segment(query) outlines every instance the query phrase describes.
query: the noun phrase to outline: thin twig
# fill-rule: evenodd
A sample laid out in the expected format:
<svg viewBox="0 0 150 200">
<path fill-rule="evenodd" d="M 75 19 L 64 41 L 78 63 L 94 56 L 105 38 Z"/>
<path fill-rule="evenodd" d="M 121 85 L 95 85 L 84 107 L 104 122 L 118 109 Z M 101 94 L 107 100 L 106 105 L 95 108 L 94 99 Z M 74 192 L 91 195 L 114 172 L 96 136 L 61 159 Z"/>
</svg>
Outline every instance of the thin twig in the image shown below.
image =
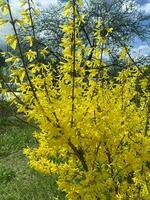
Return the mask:
<svg viewBox="0 0 150 200">
<path fill-rule="evenodd" d="M 15 24 L 15 21 L 14 21 L 10 5 L 9 0 L 7 0 L 7 3 L 9 14 L 11 21 L 12 26 L 14 31 L 18 46 L 19 51 L 23 65 L 23 66 L 25 70 L 26 75 L 28 80 L 33 94 L 38 103 L 39 103 L 39 101 L 37 97 L 36 93 L 34 89 L 34 87 L 30 79 L 28 72 L 26 63 L 24 59 L 24 57 L 21 46 L 19 38 Z"/>
<path fill-rule="evenodd" d="M 73 126 L 74 120 L 74 110 L 75 104 L 74 106 L 75 92 L 75 73 L 76 57 L 76 18 L 75 14 L 76 16 L 75 12 L 76 14 L 75 10 L 76 0 L 73 0 L 73 57 L 72 72 L 72 115 L 71 126 Z"/>
</svg>

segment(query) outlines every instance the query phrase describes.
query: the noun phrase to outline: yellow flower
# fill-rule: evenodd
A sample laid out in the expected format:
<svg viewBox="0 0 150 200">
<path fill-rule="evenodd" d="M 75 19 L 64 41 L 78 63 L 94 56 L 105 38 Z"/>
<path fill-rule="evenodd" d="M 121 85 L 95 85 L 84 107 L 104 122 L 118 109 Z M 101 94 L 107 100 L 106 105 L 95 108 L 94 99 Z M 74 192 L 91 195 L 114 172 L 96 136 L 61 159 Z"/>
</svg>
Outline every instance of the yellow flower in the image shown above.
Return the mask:
<svg viewBox="0 0 150 200">
<path fill-rule="evenodd" d="M 46 56 L 48 53 L 47 47 L 43 49 L 42 49 L 39 51 L 41 55 L 45 58 L 46 58 Z"/>
<path fill-rule="evenodd" d="M 29 43 L 29 44 L 31 48 L 33 44 L 33 40 L 32 36 L 26 36 L 26 38 L 25 38 Z"/>
<path fill-rule="evenodd" d="M 11 48 L 15 50 L 17 45 L 17 40 L 15 35 L 13 34 L 9 34 L 11 35 L 5 36 L 6 43 L 7 43 Z"/>
<path fill-rule="evenodd" d="M 31 62 L 32 61 L 36 58 L 37 53 L 35 51 L 29 50 L 26 54 L 27 59 Z"/>
</svg>

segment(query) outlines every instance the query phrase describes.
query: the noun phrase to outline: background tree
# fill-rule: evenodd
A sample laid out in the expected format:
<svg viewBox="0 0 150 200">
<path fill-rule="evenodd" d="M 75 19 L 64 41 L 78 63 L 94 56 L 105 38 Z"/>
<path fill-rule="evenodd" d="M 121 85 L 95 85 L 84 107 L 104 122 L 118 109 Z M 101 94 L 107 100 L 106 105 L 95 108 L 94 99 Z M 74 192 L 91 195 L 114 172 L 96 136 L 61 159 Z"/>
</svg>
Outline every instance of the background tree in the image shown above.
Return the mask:
<svg viewBox="0 0 150 200">
<path fill-rule="evenodd" d="M 121 71 L 123 64 L 118 62 L 118 55 L 120 50 L 122 46 L 127 45 L 130 50 L 133 46 L 133 42 L 136 38 L 140 39 L 144 41 L 148 41 L 149 39 L 150 24 L 149 21 L 150 16 L 140 12 L 137 7 L 134 1 L 129 4 L 128 1 L 121 1 L 117 0 L 107 1 L 104 0 L 100 1 L 92 0 L 87 3 L 87 0 L 83 9 L 82 7 L 82 12 L 85 13 L 84 24 L 83 22 L 80 28 L 82 32 L 85 44 L 90 47 L 94 47 L 94 37 L 93 37 L 95 30 L 95 24 L 98 18 L 102 23 L 100 27 L 99 33 L 102 37 L 107 35 L 107 30 L 110 27 L 114 28 L 112 34 L 108 36 L 109 38 L 107 46 L 109 46 L 109 50 L 110 56 L 109 65 L 112 69 L 112 75 L 115 75 L 117 71 Z M 50 9 L 44 10 L 40 16 L 35 23 L 36 30 L 38 35 L 39 35 L 39 39 L 42 44 L 42 40 L 48 45 L 51 52 L 51 56 L 53 55 L 55 59 L 61 60 L 62 55 L 61 52 L 61 48 L 59 47 L 59 43 L 61 39 L 62 35 L 60 24 L 66 21 L 62 15 L 63 4 L 59 4 L 59 5 L 55 7 L 55 12 Z M 141 65 L 145 62 L 145 58 L 139 57 L 141 58 L 136 59 L 136 64 Z"/>
</svg>

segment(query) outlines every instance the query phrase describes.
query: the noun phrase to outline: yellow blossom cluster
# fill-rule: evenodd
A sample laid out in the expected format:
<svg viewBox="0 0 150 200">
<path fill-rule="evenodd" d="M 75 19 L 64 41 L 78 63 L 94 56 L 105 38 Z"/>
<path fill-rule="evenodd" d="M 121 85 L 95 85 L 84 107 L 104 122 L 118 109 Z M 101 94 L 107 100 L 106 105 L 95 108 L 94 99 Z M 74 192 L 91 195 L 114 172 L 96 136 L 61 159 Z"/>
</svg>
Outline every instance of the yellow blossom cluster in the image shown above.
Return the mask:
<svg viewBox="0 0 150 200">
<path fill-rule="evenodd" d="M 66 18 L 66 23 L 60 27 L 64 33 L 60 46 L 62 47 L 63 59 L 59 64 L 59 77 L 54 85 L 54 78 L 51 65 L 42 63 L 36 60 L 39 54 L 45 59 L 48 49 L 34 49 L 34 37 L 28 36 L 24 39 L 29 43 L 30 48 L 25 54 L 21 49 L 18 37 L 17 35 L 10 35 L 6 37 L 7 44 L 14 49 L 17 47 L 20 52 L 20 57 L 7 53 L 8 61 L 19 65 L 19 67 L 12 72 L 12 81 L 17 83 L 21 101 L 17 100 L 18 111 L 23 112 L 27 115 L 28 119 L 34 120 L 39 127 L 39 131 L 34 132 L 34 136 L 38 142 L 37 146 L 33 148 L 29 147 L 24 150 L 29 160 L 29 165 L 41 173 L 49 174 L 58 174 L 58 180 L 57 182 L 59 189 L 66 192 L 67 199 L 72 200 L 87 200 L 110 199 L 115 200 L 142 199 L 146 200 L 150 199 L 150 152 L 149 148 L 150 144 L 149 113 L 149 99 L 148 82 L 146 78 L 141 80 L 140 77 L 144 72 L 144 67 L 140 70 L 133 65 L 122 70 L 116 78 L 110 80 L 107 64 L 102 55 L 108 55 L 109 50 L 106 46 L 106 40 L 113 31 L 111 27 L 107 29 L 107 35 L 102 37 L 100 33 L 101 22 L 97 22 L 94 35 L 96 46 L 92 48 L 87 46 L 83 43 L 80 27 L 84 22 L 84 16 L 79 9 L 83 4 L 82 0 L 69 0 L 64 9 L 64 15 Z M 26 15 L 23 11 L 23 20 L 31 25 L 31 17 L 27 11 Z M 120 54 L 121 60 L 126 58 L 128 49 L 123 47 Z M 143 93 L 141 94 L 137 89 L 138 85 Z M 91 52 L 92 58 L 88 59 Z M 88 67 L 89 74 L 86 73 Z"/>
</svg>

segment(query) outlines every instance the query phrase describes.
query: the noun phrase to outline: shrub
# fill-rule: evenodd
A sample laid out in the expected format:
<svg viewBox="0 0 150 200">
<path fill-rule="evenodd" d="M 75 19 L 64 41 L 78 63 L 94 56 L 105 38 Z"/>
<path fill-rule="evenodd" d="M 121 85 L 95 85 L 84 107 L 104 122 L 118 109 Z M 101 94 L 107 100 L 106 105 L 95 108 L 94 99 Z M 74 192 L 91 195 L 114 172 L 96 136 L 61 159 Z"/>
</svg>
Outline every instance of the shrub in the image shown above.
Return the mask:
<svg viewBox="0 0 150 200">
<path fill-rule="evenodd" d="M 17 33 L 6 38 L 7 43 L 14 49 L 18 46 L 20 57 L 12 56 L 6 61 L 21 62 L 20 67 L 12 73 L 13 81 L 19 80 L 18 84 L 18 90 L 21 94 L 17 103 L 18 111 L 23 112 L 31 119 L 36 121 L 39 127 L 40 131 L 33 133 L 38 142 L 38 146 L 32 149 L 28 148 L 23 152 L 28 156 L 30 166 L 34 168 L 40 172 L 48 175 L 53 174 L 58 174 L 58 188 L 67 193 L 67 198 L 76 200 L 80 199 L 84 200 L 113 199 L 149 199 L 150 195 L 150 179 L 148 161 L 149 163 L 149 147 L 150 143 L 149 134 L 149 93 L 147 89 L 148 77 L 143 78 L 141 86 L 142 94 L 137 91 L 137 84 L 140 84 L 139 78 L 144 72 L 144 68 L 137 67 L 129 54 L 127 46 L 123 46 L 120 53 L 120 57 L 125 67 L 113 81 L 109 77 L 109 70 L 106 63 L 109 56 L 109 49 L 107 49 L 106 42 L 113 31 L 111 27 L 107 27 L 107 34 L 101 35 L 101 22 L 97 21 L 97 25 L 95 28 L 95 38 L 96 48 L 84 46 L 80 32 L 80 26 L 84 24 L 84 16 L 81 8 L 82 4 L 81 0 L 67 1 L 64 11 L 66 18 L 66 24 L 61 26 L 64 35 L 60 47 L 62 48 L 63 58 L 58 67 L 59 71 L 56 84 L 50 64 L 44 64 L 39 61 L 38 56 L 46 57 L 46 49 L 37 49 L 33 22 L 31 12 L 31 1 L 25 2 L 28 8 L 19 22 L 20 26 L 25 28 L 27 23 L 31 26 L 33 33 L 33 37 L 28 37 L 30 44 L 30 51 L 23 53 Z M 11 8 L 7 0 L 7 8 L 10 15 L 11 16 Z M 11 24 L 12 24 L 14 29 L 16 24 L 11 17 Z"/>
</svg>

